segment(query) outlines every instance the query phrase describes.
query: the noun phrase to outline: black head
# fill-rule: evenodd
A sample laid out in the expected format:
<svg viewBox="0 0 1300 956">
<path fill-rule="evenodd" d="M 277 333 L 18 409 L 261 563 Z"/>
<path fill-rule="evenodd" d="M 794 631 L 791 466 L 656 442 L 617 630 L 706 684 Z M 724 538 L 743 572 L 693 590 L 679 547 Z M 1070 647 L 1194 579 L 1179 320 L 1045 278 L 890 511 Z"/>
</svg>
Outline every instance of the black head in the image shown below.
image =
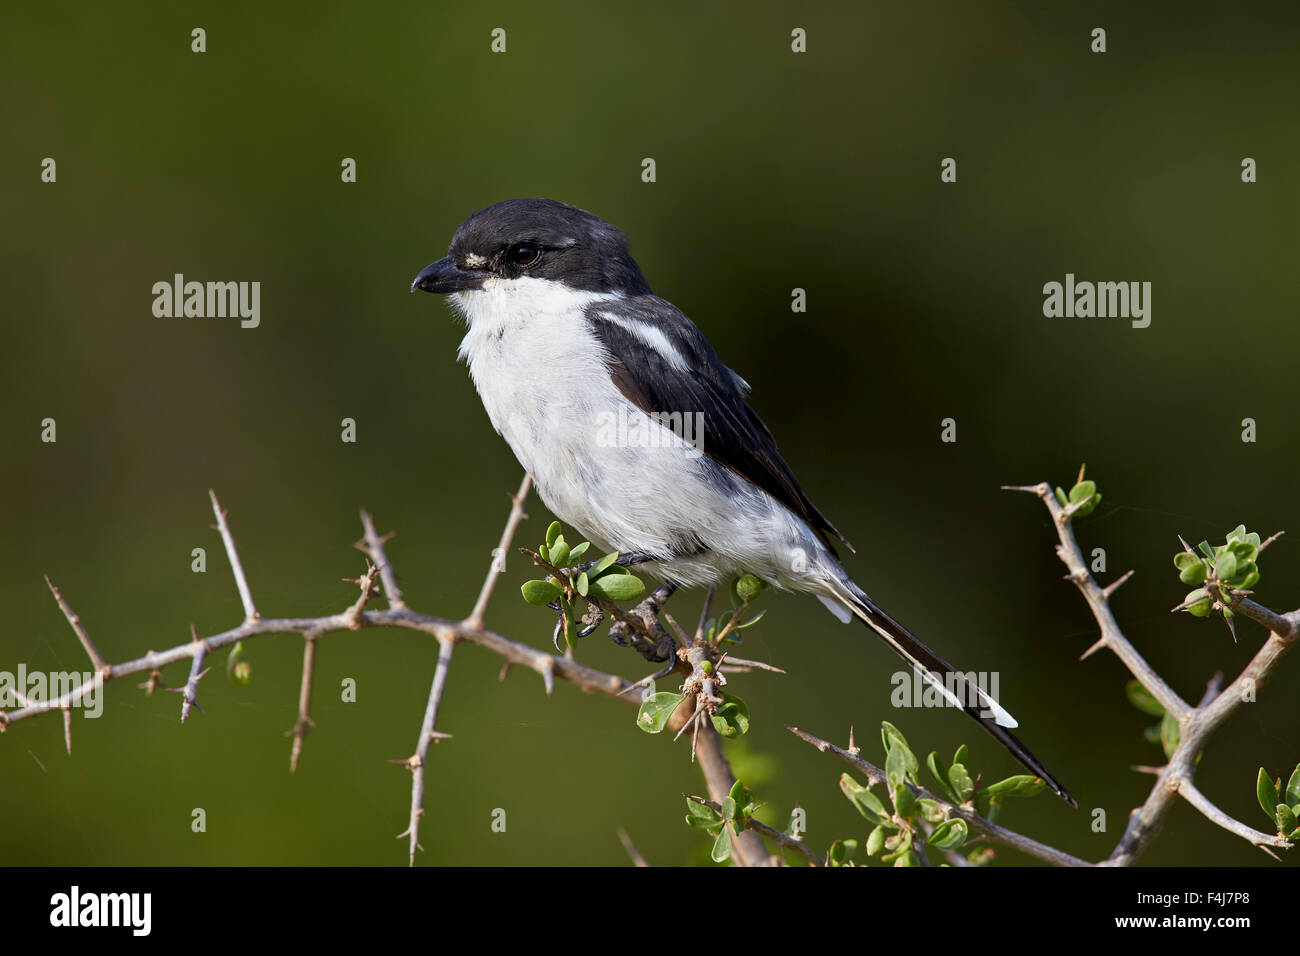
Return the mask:
<svg viewBox="0 0 1300 956">
<path fill-rule="evenodd" d="M 642 295 L 651 290 L 630 253 L 626 234 L 591 213 L 557 201 L 537 198 L 505 200 L 473 214 L 459 227 L 452 240 L 448 256 L 423 269 L 410 287 L 436 293 L 445 293 L 478 289 L 489 279 L 516 279 L 524 277 L 555 281 L 577 290 Z"/>
</svg>

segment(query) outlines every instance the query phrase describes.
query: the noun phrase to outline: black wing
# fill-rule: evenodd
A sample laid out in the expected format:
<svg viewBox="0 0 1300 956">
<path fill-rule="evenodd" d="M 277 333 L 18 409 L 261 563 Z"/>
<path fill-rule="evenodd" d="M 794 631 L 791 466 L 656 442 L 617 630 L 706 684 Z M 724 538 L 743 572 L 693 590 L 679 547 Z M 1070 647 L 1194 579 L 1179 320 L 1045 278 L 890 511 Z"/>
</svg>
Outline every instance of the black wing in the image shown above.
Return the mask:
<svg viewBox="0 0 1300 956">
<path fill-rule="evenodd" d="M 852 545 L 807 497 L 794 473 L 780 454 L 771 431 L 745 401 L 748 384 L 723 364 L 710 344 L 694 323 L 671 303 L 652 295 L 594 304 L 586 311 L 594 332 L 611 357 L 611 379 L 625 397 L 645 413 L 700 413 L 705 426 L 703 453 L 762 489 L 804 520 L 829 545 L 825 534 L 833 534 L 852 550 Z"/>
</svg>

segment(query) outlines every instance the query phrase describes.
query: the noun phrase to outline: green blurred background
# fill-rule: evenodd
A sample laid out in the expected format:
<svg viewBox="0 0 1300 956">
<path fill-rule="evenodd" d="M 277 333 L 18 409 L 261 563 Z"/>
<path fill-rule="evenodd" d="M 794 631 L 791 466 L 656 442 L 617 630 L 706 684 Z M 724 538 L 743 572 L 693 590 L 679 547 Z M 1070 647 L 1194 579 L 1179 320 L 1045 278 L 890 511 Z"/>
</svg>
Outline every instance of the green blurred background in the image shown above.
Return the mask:
<svg viewBox="0 0 1300 956">
<path fill-rule="evenodd" d="M 456 617 L 469 610 L 521 473 L 454 358 L 462 327 L 439 300 L 406 289 L 471 211 L 509 196 L 549 196 L 587 208 L 625 229 L 653 287 L 693 317 L 742 376 L 812 497 L 860 548 L 848 565 L 875 598 L 961 667 L 995 671 L 1026 742 L 1080 798 L 1077 812 L 1046 796 L 1007 808 L 1007 824 L 1090 859 L 1107 855 L 1152 781 L 1128 767 L 1160 760 L 1123 692 L 1127 673 L 1106 653 L 1078 662 L 1096 628 L 1056 557 L 1044 508 L 999 484 L 1072 480 L 1082 460 L 1106 497 L 1078 531 L 1084 548 L 1105 547 L 1110 578 L 1136 568 L 1114 605 L 1132 640 L 1183 696 L 1194 701 L 1215 669 L 1234 677 L 1263 633 L 1167 613 L 1183 594 L 1170 562 L 1177 536 L 1218 539 L 1234 525 L 1295 531 L 1297 289 L 1297 21 L 1293 4 L 910 4 L 661 3 L 642 7 L 551 3 L 346 5 L 194 3 L 102 7 L 53 3 L 10 6 L 0 44 L 8 147 L 1 151 L 5 323 L 0 668 L 85 669 L 85 658 L 40 578 L 49 573 L 113 661 L 234 626 L 242 613 L 205 497 L 215 487 L 230 515 L 259 608 L 268 617 L 328 613 L 353 600 L 359 505 L 398 535 L 388 550 L 415 609 Z M 296 636 L 251 641 L 252 684 L 236 687 L 216 668 L 200 689 L 204 713 L 180 726 L 178 697 L 109 684 L 102 719 L 76 717 L 70 758 L 57 715 L 19 723 L 0 739 L 0 860 L 14 864 L 403 864 L 410 775 L 385 761 L 411 753 L 437 653 L 432 639 L 399 631 L 365 631 L 321 640 L 313 732 L 297 775 L 287 773 L 302 648 Z M 498 685 L 499 660 L 469 645 L 457 652 L 430 771 L 422 864 L 626 864 L 615 830 L 622 825 L 653 863 L 699 862 L 705 842 L 682 823 L 682 793 L 703 788 L 684 743 L 637 733 L 631 708 L 516 672 Z M 896 721 L 921 753 L 971 744 L 975 769 L 1001 777 L 1018 766 L 954 711 L 891 709 L 892 654 L 807 599 L 777 595 L 744 650 L 790 671 L 734 680 L 755 718 L 751 734 L 729 753 L 780 824 L 798 802 L 816 846 L 866 830 L 835 784 L 842 766 L 790 736 L 786 722 L 844 743 L 851 724 L 873 758 L 881 719 Z M 1258 766 L 1283 775 L 1300 759 L 1300 661 L 1294 660 L 1213 739 L 1198 776 L 1202 790 L 1237 818 L 1267 830 L 1252 791 Z M 1042 317 L 1042 285 L 1070 271 L 1081 279 L 1152 281 L 1153 324 Z M 262 324 L 153 317 L 151 285 L 180 272 L 193 279 L 261 281 Z M 1143 863 L 1277 864 L 1179 805 Z M 517 598 L 528 569 L 514 556 L 487 619 L 501 633 L 549 647 L 550 617 Z M 1298 548 L 1286 537 L 1265 557 L 1259 599 L 1282 610 L 1300 602 Z M 636 677 L 648 667 L 600 634 L 579 646 L 584 663 Z M 522 540 L 536 541 L 550 517 L 534 498 Z M 1107 28 L 1109 53 L 1089 52 L 1092 27 Z M 357 158 L 359 182 L 340 183 L 341 158 Z M 791 315 L 791 288 L 808 290 L 808 313 Z M 358 420 L 358 443 L 339 442 L 342 417 Z M 1259 161 L 1258 184 L 1239 181 L 1244 156 Z M 342 704 L 335 687 L 355 677 L 359 701 Z M 939 421 L 957 419 L 957 444 L 939 442 Z M 190 550 L 207 548 L 208 573 L 191 573 Z M 790 52 L 791 28 L 807 29 L 808 53 Z M 958 159 L 958 183 L 939 182 L 945 156 Z M 57 445 L 39 441 L 44 417 L 58 420 Z M 44 156 L 58 160 L 56 185 L 39 181 Z M 507 53 L 489 52 L 492 28 L 507 29 Z M 194 26 L 207 29 L 207 53 L 189 52 Z M 678 618 L 692 619 L 699 596 L 678 597 Z M 1239 440 L 1245 416 L 1258 421 L 1258 443 Z M 656 159 L 658 182 L 640 182 L 642 158 Z M 193 807 L 207 810 L 207 833 L 190 832 Z M 509 814 L 504 835 L 489 828 L 496 807 Z"/>
</svg>

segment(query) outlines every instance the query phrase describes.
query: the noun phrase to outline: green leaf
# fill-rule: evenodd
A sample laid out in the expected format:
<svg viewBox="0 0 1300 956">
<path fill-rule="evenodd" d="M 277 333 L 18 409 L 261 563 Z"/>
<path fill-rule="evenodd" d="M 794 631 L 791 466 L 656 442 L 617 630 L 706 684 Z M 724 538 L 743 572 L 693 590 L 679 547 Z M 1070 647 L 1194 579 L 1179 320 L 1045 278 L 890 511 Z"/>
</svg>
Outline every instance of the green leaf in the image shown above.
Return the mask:
<svg viewBox="0 0 1300 956">
<path fill-rule="evenodd" d="M 1062 507 L 1067 506 L 1069 503 L 1065 493 L 1060 486 L 1055 486 L 1055 495 Z"/>
<path fill-rule="evenodd" d="M 1180 737 L 1180 729 L 1177 719 L 1171 714 L 1165 712 L 1160 725 L 1160 737 L 1162 748 L 1167 758 L 1172 758 L 1173 754 L 1177 747 Z"/>
<path fill-rule="evenodd" d="M 548 549 L 553 545 L 562 532 L 562 528 L 559 521 L 553 521 L 548 527 L 545 538 L 545 543 Z"/>
<path fill-rule="evenodd" d="M 1285 803 L 1279 803 L 1276 808 L 1275 813 L 1276 821 L 1279 834 L 1288 834 L 1297 827 L 1297 819 L 1295 814 Z"/>
<path fill-rule="evenodd" d="M 1077 504 L 1090 498 L 1096 493 L 1096 483 L 1090 480 L 1085 480 L 1076 484 L 1070 491 L 1068 498 L 1069 504 Z"/>
<path fill-rule="evenodd" d="M 1125 689 L 1128 700 L 1137 709 L 1152 716 L 1162 717 L 1165 713 L 1165 708 L 1138 680 L 1134 679 L 1127 682 Z"/>
<path fill-rule="evenodd" d="M 628 574 L 621 574 L 613 575 L 607 574 L 593 580 L 589 578 L 588 588 L 592 595 L 614 601 L 628 601 L 639 597 L 645 591 L 644 583 L 634 575 Z"/>
<path fill-rule="evenodd" d="M 919 798 L 917 801 L 917 806 L 923 818 L 929 822 L 934 823 L 941 822 L 944 818 L 944 808 L 936 801 L 929 798 Z"/>
<path fill-rule="evenodd" d="M 767 609 L 764 609 L 756 615 L 742 623 L 737 625 L 733 628 L 733 632 L 746 629 L 758 623 L 767 613 Z M 730 634 L 727 639 L 728 641 L 732 640 Z"/>
<path fill-rule="evenodd" d="M 710 717 L 712 723 L 716 731 L 723 737 L 730 738 L 747 733 L 749 728 L 749 715 L 746 704 L 739 697 L 723 692 L 722 697 L 723 702 Z"/>
<path fill-rule="evenodd" d="M 913 850 L 909 848 L 893 862 L 895 867 L 916 867 L 920 865 L 917 855 Z"/>
<path fill-rule="evenodd" d="M 1010 777 L 992 784 L 985 788 L 984 792 L 989 795 L 1003 797 L 1007 796 L 1032 797 L 1043 791 L 1047 785 L 1042 779 L 1033 775 L 1024 774 Z"/>
<path fill-rule="evenodd" d="M 588 575 L 585 571 L 579 574 L 575 583 L 575 587 L 579 594 L 585 597 L 588 595 L 590 584 Z"/>
<path fill-rule="evenodd" d="M 964 765 L 960 763 L 954 763 L 949 770 L 949 778 L 952 783 L 952 787 L 959 803 L 966 803 L 974 792 L 974 785 Z"/>
<path fill-rule="evenodd" d="M 868 857 L 873 856 L 879 853 L 883 847 L 886 832 L 884 827 L 878 825 L 870 833 L 867 840 L 865 851 Z"/>
<path fill-rule="evenodd" d="M 1182 583 L 1191 586 L 1201 585 L 1207 579 L 1209 570 L 1207 562 L 1183 551 L 1179 556 L 1192 559 L 1179 574 L 1179 578 Z"/>
<path fill-rule="evenodd" d="M 906 757 L 907 751 L 902 746 L 894 746 L 889 750 L 885 767 L 886 776 L 891 788 L 897 787 L 907 778 L 907 762 Z"/>
<path fill-rule="evenodd" d="M 862 786 L 848 774 L 843 773 L 840 780 L 841 791 L 868 821 L 892 829 L 896 828 L 882 801 L 867 788 Z"/>
<path fill-rule="evenodd" d="M 833 841 L 828 853 L 829 865 L 833 867 L 845 866 L 850 861 L 857 849 L 857 841 L 852 839 Z"/>
<path fill-rule="evenodd" d="M 904 775 L 913 782 L 917 782 L 917 774 L 919 770 L 919 763 L 902 732 L 894 725 L 887 721 L 882 721 L 882 744 L 888 755 L 892 754 L 895 749 L 901 749 L 904 763 Z"/>
<path fill-rule="evenodd" d="M 725 825 L 717 835 L 711 853 L 711 858 L 714 862 L 721 863 L 727 861 L 731 855 L 731 842 L 730 831 Z"/>
<path fill-rule="evenodd" d="M 737 807 L 736 802 L 732 797 L 728 796 L 720 802 L 720 814 L 725 820 L 733 821 L 737 819 Z"/>
<path fill-rule="evenodd" d="M 1275 818 L 1275 809 L 1279 803 L 1279 796 L 1277 788 L 1262 766 L 1258 772 L 1257 785 L 1257 796 L 1259 803 L 1265 814 L 1271 818 Z"/>
<path fill-rule="evenodd" d="M 941 850 L 957 849 L 965 843 L 968 835 L 967 824 L 963 819 L 953 818 L 939 824 L 928 838 L 927 843 Z"/>
<path fill-rule="evenodd" d="M 1198 544 L 1198 548 L 1212 564 L 1215 561 L 1217 553 L 1215 549 L 1210 546 L 1207 541 L 1203 541 Z"/>
<path fill-rule="evenodd" d="M 1236 528 L 1226 533 L 1225 540 L 1229 542 L 1246 540 L 1246 530 L 1244 525 L 1240 524 Z"/>
<path fill-rule="evenodd" d="M 959 763 L 964 764 L 968 763 L 968 758 L 969 754 L 967 745 L 963 744 L 955 751 L 952 763 L 955 764 Z"/>
<path fill-rule="evenodd" d="M 1195 617 L 1206 617 L 1212 609 L 1212 600 L 1204 587 L 1188 593 L 1184 600 L 1187 611 Z"/>
<path fill-rule="evenodd" d="M 544 606 L 556 600 L 562 593 L 560 588 L 553 582 L 535 579 L 525 582 L 521 587 L 521 592 L 525 601 L 530 604 L 537 606 Z"/>
<path fill-rule="evenodd" d="M 957 802 L 956 796 L 949 782 L 947 773 L 939 765 L 937 752 L 931 752 L 927 758 L 927 765 L 932 775 L 939 784 L 942 792 L 940 795 L 950 798 Z"/>
<path fill-rule="evenodd" d="M 1093 512 L 1102 499 L 1102 495 L 1098 493 L 1092 496 L 1087 502 L 1078 507 L 1075 513 L 1075 517 L 1085 517 Z"/>
<path fill-rule="evenodd" d="M 1290 776 L 1286 787 L 1285 798 L 1287 803 L 1293 805 L 1300 804 L 1300 764 L 1298 764 Z"/>
<path fill-rule="evenodd" d="M 559 568 L 566 567 L 570 557 L 570 550 L 567 544 L 561 535 L 554 544 L 549 546 L 550 554 L 549 562 Z"/>
<path fill-rule="evenodd" d="M 733 785 L 728 796 L 734 801 L 737 806 L 742 807 L 747 803 L 745 787 L 739 779 Z"/>
<path fill-rule="evenodd" d="M 577 562 L 580 557 L 587 551 L 590 546 L 590 542 L 584 541 L 573 547 L 568 558 L 572 562 Z"/>
<path fill-rule="evenodd" d="M 687 798 L 687 812 L 686 821 L 690 826 L 703 829 L 710 829 L 721 825 L 723 821 L 716 811 L 709 807 Z"/>
<path fill-rule="evenodd" d="M 604 556 L 596 562 L 588 572 L 591 579 L 595 580 L 619 558 L 619 552 L 616 551 Z"/>
<path fill-rule="evenodd" d="M 1232 588 L 1240 590 L 1251 589 L 1258 583 L 1260 576 L 1256 563 L 1248 562 L 1238 565 L 1237 576 L 1229 584 Z"/>
<path fill-rule="evenodd" d="M 741 576 L 737 581 L 735 587 L 737 597 L 743 602 L 750 602 L 756 599 L 767 586 L 765 582 L 753 575 L 748 573 Z"/>
<path fill-rule="evenodd" d="M 1226 581 L 1232 578 L 1236 574 L 1237 566 L 1237 561 L 1235 556 L 1229 551 L 1225 550 L 1218 555 L 1215 562 L 1215 574 L 1218 579 L 1222 581 Z"/>
<path fill-rule="evenodd" d="M 893 788 L 892 795 L 895 808 L 899 815 L 906 818 L 910 818 L 914 816 L 917 810 L 917 802 L 914 794 L 906 783 L 900 783 Z"/>
<path fill-rule="evenodd" d="M 637 726 L 647 733 L 656 734 L 662 731 L 674 710 L 685 699 L 685 695 L 666 692 L 659 692 L 643 700 L 638 711 Z"/>
</svg>

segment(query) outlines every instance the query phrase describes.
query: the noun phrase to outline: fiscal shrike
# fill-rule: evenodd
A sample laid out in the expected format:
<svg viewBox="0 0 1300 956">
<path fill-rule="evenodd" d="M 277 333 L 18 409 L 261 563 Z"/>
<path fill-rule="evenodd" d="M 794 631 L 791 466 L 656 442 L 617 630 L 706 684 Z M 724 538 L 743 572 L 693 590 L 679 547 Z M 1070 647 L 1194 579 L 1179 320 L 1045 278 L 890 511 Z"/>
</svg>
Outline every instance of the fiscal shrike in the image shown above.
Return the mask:
<svg viewBox="0 0 1300 956">
<path fill-rule="evenodd" d="M 699 328 L 671 303 L 655 295 L 631 254 L 626 234 L 591 213 L 551 199 L 515 199 L 497 203 L 470 216 L 455 233 L 447 256 L 424 268 L 411 288 L 448 295 L 469 326 L 459 349 L 491 421 L 533 479 L 541 499 L 556 516 L 605 550 L 637 555 L 671 586 L 715 585 L 747 572 L 778 588 L 815 595 L 844 623 L 856 616 L 873 630 L 948 700 L 972 716 L 1025 766 L 1073 806 L 1075 800 L 1008 730 L 1018 724 L 1000 705 L 875 604 L 839 562 L 829 538 L 849 542 L 808 498 L 763 422 L 746 402 L 750 385 L 722 362 Z"/>
</svg>

